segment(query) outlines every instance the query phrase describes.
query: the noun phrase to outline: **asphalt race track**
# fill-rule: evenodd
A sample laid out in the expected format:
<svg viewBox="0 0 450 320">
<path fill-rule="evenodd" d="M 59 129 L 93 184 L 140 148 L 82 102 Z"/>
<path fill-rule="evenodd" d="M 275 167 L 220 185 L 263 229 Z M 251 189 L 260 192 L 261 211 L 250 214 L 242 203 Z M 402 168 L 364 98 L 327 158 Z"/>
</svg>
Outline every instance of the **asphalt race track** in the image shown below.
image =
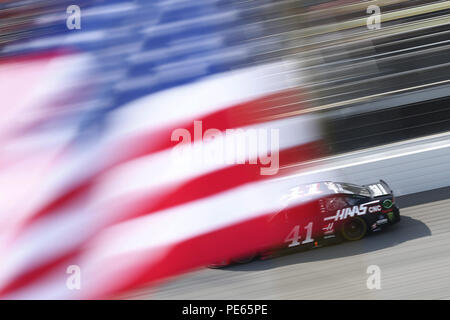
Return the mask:
<svg viewBox="0 0 450 320">
<path fill-rule="evenodd" d="M 123 297 L 130 299 L 450 299 L 450 187 L 398 198 L 403 220 L 400 223 L 357 242 L 349 242 L 292 254 L 264 261 L 257 261 L 244 265 L 239 265 L 223 269 L 204 269 L 181 276 L 155 287 L 138 290 Z M 369 290 L 365 284 L 369 276 L 366 272 L 369 265 L 378 265 L 381 270 L 381 290 Z"/>
</svg>

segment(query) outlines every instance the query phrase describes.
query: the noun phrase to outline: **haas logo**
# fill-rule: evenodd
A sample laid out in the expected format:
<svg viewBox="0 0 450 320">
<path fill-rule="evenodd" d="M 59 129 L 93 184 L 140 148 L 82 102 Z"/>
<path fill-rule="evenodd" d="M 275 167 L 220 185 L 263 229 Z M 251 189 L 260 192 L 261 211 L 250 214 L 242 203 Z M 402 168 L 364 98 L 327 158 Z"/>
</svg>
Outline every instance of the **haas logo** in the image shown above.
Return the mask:
<svg viewBox="0 0 450 320">
<path fill-rule="evenodd" d="M 347 219 L 345 218 L 350 217 L 358 216 L 366 214 L 368 210 L 367 206 L 370 205 L 380 202 L 378 200 L 376 201 L 370 202 L 357 206 L 349 207 L 338 210 L 337 211 L 335 216 L 332 216 L 324 218 L 324 221 L 333 220 L 335 221 Z M 375 207 L 371 207 L 369 208 L 369 212 L 376 212 L 381 210 L 381 206 L 377 206 Z"/>
</svg>

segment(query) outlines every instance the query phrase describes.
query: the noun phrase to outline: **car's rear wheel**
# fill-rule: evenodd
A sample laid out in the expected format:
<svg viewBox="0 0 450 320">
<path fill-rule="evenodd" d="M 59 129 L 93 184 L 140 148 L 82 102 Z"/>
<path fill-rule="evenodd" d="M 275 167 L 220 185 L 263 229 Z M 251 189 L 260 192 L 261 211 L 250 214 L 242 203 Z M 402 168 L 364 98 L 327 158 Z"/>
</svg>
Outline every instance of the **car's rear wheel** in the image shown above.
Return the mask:
<svg viewBox="0 0 450 320">
<path fill-rule="evenodd" d="M 352 241 L 356 241 L 361 239 L 366 235 L 367 231 L 367 224 L 363 218 L 359 217 L 354 217 L 345 221 L 342 227 L 342 236 L 347 240 Z"/>
<path fill-rule="evenodd" d="M 222 260 L 224 261 L 219 261 L 208 265 L 207 267 L 212 269 L 216 269 L 225 267 L 229 265 L 229 260 Z"/>
<path fill-rule="evenodd" d="M 242 264 L 248 263 L 255 259 L 256 255 L 255 253 L 254 253 L 243 256 L 231 260 L 235 263 Z"/>
</svg>

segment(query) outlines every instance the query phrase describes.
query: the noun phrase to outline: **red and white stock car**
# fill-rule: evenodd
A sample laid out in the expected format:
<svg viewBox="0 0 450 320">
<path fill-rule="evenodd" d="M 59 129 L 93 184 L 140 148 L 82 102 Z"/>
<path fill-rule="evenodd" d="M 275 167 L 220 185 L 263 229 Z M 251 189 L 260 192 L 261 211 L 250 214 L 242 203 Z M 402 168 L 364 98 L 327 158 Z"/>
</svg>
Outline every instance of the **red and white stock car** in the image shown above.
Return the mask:
<svg viewBox="0 0 450 320">
<path fill-rule="evenodd" d="M 321 195 L 308 202 L 307 209 L 298 209 L 298 208 L 282 210 L 270 219 L 268 232 L 277 232 L 285 235 L 279 243 L 274 243 L 272 247 L 250 253 L 242 257 L 226 259 L 220 262 L 208 265 L 213 268 L 222 267 L 235 263 L 246 263 L 256 258 L 267 258 L 294 248 L 305 247 L 319 247 L 327 243 L 344 240 L 353 241 L 360 240 L 368 233 L 378 231 L 388 225 L 394 224 L 400 221 L 400 215 L 399 208 L 395 205 L 394 195 L 388 184 L 382 180 L 376 183 L 365 185 L 358 185 L 347 183 L 329 182 L 321 182 L 300 186 L 291 190 L 287 197 L 307 197 L 311 195 Z"/>
</svg>

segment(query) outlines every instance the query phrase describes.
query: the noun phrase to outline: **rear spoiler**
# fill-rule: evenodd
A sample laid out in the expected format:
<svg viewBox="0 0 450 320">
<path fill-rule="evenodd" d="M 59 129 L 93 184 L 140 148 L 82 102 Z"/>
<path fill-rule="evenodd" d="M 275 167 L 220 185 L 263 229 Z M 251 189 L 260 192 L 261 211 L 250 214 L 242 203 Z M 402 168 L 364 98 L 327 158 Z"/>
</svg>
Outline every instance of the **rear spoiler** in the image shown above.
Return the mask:
<svg viewBox="0 0 450 320">
<path fill-rule="evenodd" d="M 391 193 L 393 194 L 393 191 L 390 187 L 384 180 L 381 179 L 379 180 L 380 182 L 385 188 L 387 190 Z"/>
<path fill-rule="evenodd" d="M 365 185 L 370 191 L 373 197 L 377 197 L 386 195 L 391 194 L 393 195 L 393 191 L 385 181 L 380 179 L 379 182 Z"/>
</svg>

